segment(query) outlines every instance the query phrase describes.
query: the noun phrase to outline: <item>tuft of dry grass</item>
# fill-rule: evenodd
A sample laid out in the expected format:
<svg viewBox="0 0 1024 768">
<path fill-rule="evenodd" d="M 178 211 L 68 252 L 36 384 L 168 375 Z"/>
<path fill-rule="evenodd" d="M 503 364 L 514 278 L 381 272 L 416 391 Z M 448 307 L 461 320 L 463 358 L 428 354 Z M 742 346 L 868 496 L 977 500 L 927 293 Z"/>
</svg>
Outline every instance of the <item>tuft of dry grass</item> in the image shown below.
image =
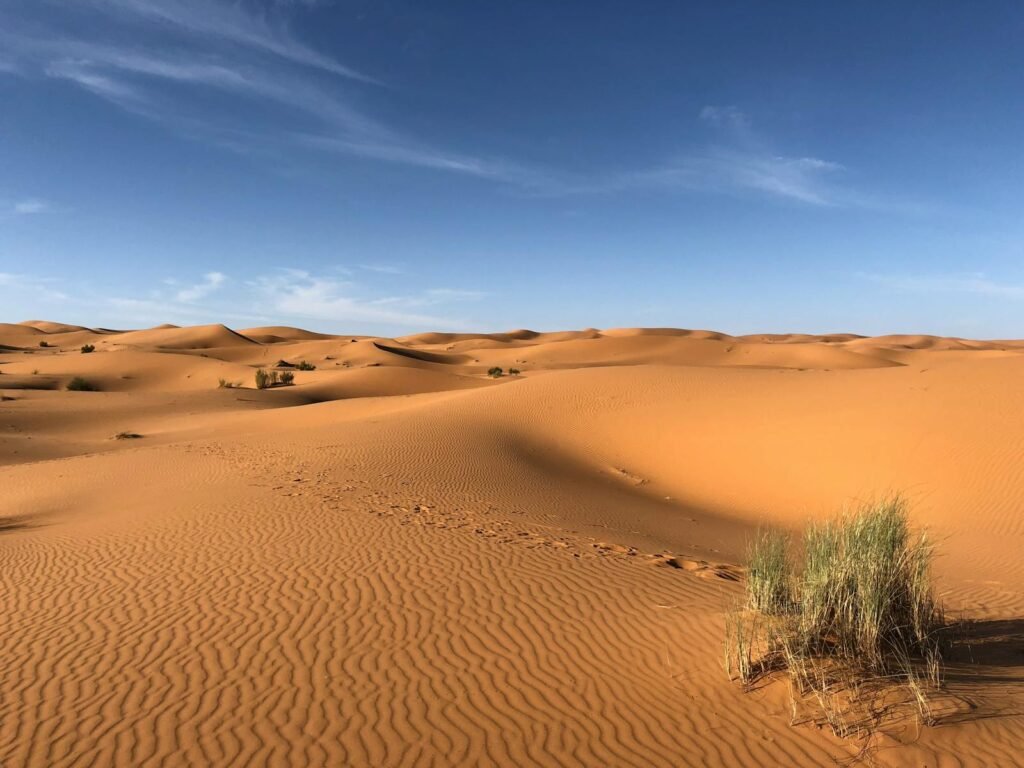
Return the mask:
<svg viewBox="0 0 1024 768">
<path fill-rule="evenodd" d="M 930 692 L 942 686 L 942 645 L 937 638 L 946 621 L 933 595 L 930 570 L 935 551 L 927 533 L 910 530 L 906 501 L 897 496 L 871 503 L 827 521 L 808 525 L 802 536 L 799 558 L 795 560 L 790 538 L 781 532 L 761 532 L 749 548 L 746 602 L 727 614 L 725 648 L 727 673 L 747 686 L 779 670 L 788 673 L 795 722 L 801 721 L 799 705 L 810 702 L 816 711 L 809 719 L 828 726 L 840 737 L 864 735 L 901 705 L 910 705 L 920 722 L 933 723 Z"/>
</svg>

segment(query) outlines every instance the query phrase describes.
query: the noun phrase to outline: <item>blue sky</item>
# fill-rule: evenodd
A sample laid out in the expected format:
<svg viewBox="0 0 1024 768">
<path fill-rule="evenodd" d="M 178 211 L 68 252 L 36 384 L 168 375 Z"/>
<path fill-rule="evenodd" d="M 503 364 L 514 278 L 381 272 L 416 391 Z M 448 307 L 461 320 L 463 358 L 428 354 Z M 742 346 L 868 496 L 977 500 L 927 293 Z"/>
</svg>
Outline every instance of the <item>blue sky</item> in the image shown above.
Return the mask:
<svg viewBox="0 0 1024 768">
<path fill-rule="evenodd" d="M 395 334 L 421 330 L 667 326 L 713 328 L 730 332 L 785 331 L 926 332 L 983 337 L 1024 337 L 1024 7 L 1019 2 L 848 4 L 823 3 L 415 2 L 396 0 L 0 0 L 0 320 L 49 319 L 112 327 L 221 322 L 237 327 L 281 322 L 336 332 Z"/>
</svg>

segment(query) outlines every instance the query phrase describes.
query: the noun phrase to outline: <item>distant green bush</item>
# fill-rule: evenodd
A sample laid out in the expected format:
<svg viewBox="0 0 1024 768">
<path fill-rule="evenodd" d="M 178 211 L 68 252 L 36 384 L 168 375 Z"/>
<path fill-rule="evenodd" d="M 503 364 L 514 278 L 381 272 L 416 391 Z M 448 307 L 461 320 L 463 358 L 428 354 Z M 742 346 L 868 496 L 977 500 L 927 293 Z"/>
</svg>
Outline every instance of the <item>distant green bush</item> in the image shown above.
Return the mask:
<svg viewBox="0 0 1024 768">
<path fill-rule="evenodd" d="M 280 385 L 291 385 L 294 381 L 294 374 L 290 371 L 279 372 L 275 370 L 269 370 L 261 368 L 255 372 L 255 381 L 257 389 L 265 389 L 274 387 Z"/>
<path fill-rule="evenodd" d="M 91 353 L 95 351 L 95 346 L 91 344 L 85 344 L 80 348 L 80 352 L 83 354 Z"/>
<path fill-rule="evenodd" d="M 488 369 L 488 375 L 494 378 L 499 378 L 505 374 L 502 368 L 496 366 Z"/>
<path fill-rule="evenodd" d="M 39 343 L 39 347 L 43 348 L 47 348 L 51 346 L 48 342 L 44 341 L 40 341 Z"/>
<path fill-rule="evenodd" d="M 75 377 L 67 384 L 67 390 L 72 391 L 98 391 L 98 387 L 97 387 L 82 377 Z"/>
<path fill-rule="evenodd" d="M 296 369 L 304 371 L 311 371 L 316 369 L 315 365 L 306 361 L 307 360 L 302 360 L 297 364 Z"/>
<path fill-rule="evenodd" d="M 510 368 L 509 371 L 509 375 L 513 376 L 517 376 L 521 374 L 520 370 L 516 368 Z"/>
</svg>

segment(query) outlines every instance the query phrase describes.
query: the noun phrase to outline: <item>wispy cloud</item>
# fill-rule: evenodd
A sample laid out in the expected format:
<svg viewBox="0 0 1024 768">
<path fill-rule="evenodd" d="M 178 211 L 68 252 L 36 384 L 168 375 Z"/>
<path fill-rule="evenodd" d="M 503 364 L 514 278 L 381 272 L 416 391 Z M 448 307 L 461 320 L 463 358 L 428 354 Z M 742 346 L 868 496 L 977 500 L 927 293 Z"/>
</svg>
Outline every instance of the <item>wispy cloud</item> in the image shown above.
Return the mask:
<svg viewBox="0 0 1024 768">
<path fill-rule="evenodd" d="M 371 141 L 365 141 L 358 138 L 346 138 L 305 133 L 296 133 L 291 136 L 298 143 L 307 147 L 333 153 L 358 156 L 393 163 L 415 166 L 500 182 L 528 191 L 565 194 L 584 187 L 547 170 L 535 169 L 505 161 L 466 156 L 434 148 L 410 141 L 381 141 L 378 137 Z"/>
<path fill-rule="evenodd" d="M 1024 299 L 1024 284 L 1011 282 L 993 280 L 982 273 L 944 275 L 908 275 L 860 274 L 863 278 L 892 290 L 907 293 L 951 293 L 970 294 L 1015 299 Z"/>
<path fill-rule="evenodd" d="M 217 272 L 209 272 L 204 275 L 203 281 L 178 291 L 176 294 L 177 301 L 185 303 L 193 303 L 208 296 L 219 288 L 224 284 L 226 277 L 223 273 Z"/>
<path fill-rule="evenodd" d="M 423 296 L 359 298 L 356 284 L 329 276 L 317 275 L 302 270 L 286 269 L 274 274 L 259 277 L 251 283 L 264 296 L 264 306 L 281 315 L 335 322 L 369 323 L 387 326 L 448 329 L 465 327 L 463 322 L 446 317 L 418 312 L 416 308 L 432 302 L 425 301 Z"/>
<path fill-rule="evenodd" d="M 43 213 L 48 211 L 52 208 L 47 201 L 39 199 L 32 198 L 15 202 L 11 207 L 11 211 L 17 215 L 33 215 Z"/>
<path fill-rule="evenodd" d="M 835 206 L 853 203 L 853 198 L 834 185 L 833 178 L 844 170 L 841 164 L 820 158 L 780 154 L 755 132 L 751 118 L 735 106 L 706 106 L 699 113 L 699 119 L 716 132 L 715 140 L 703 149 L 684 154 L 663 166 L 633 175 L 632 182 L 643 185 L 663 185 L 725 193 L 751 192 L 817 206 Z"/>
<path fill-rule="evenodd" d="M 45 304 L 58 304 L 61 312 L 89 313 L 89 322 L 107 323 L 115 327 L 137 327 L 166 322 L 193 324 L 220 322 L 248 324 L 309 324 L 340 332 L 390 333 L 429 330 L 465 330 L 477 324 L 457 311 L 458 306 L 486 296 L 485 292 L 460 288 L 419 289 L 397 295 L 381 292 L 382 285 L 348 279 L 336 269 L 320 273 L 286 267 L 235 281 L 223 272 L 208 271 L 201 281 L 191 283 L 170 277 L 149 286 L 136 286 L 134 290 L 76 281 L 72 290 L 64 288 L 58 278 L 21 273 L 0 272 L 0 306 L 19 307 L 31 315 Z M 381 284 L 395 281 L 376 278 Z"/>
<path fill-rule="evenodd" d="M 168 25 L 183 33 L 202 36 L 232 43 L 277 56 L 295 63 L 317 68 L 349 78 L 366 82 L 376 82 L 372 78 L 309 47 L 290 36 L 285 27 L 272 25 L 267 19 L 248 13 L 240 3 L 229 4 L 204 0 L 87 0 L 91 5 L 116 17 L 134 16 L 141 20 L 160 25 Z"/>
<path fill-rule="evenodd" d="M 91 30 L 77 36 L 43 24 L 18 33 L 14 28 L 0 30 L 0 56 L 9 55 L 35 72 L 71 83 L 134 114 L 141 115 L 191 137 L 200 137 L 238 151 L 263 152 L 281 157 L 300 149 L 416 167 L 492 182 L 522 195 L 558 197 L 656 189 L 697 193 L 748 195 L 821 207 L 877 207 L 877 201 L 843 187 L 844 167 L 833 160 L 779 151 L 755 130 L 753 120 L 738 107 L 707 105 L 693 117 L 712 133 L 709 143 L 692 147 L 649 167 L 575 174 L 552 168 L 436 147 L 364 112 L 353 95 L 353 89 L 372 88 L 373 78 L 313 49 L 293 37 L 288 30 L 288 17 L 310 3 L 284 2 L 255 14 L 250 4 L 220 0 L 83 0 L 59 4 L 73 16 L 84 9 L 103 12 L 122 34 L 115 36 L 92 23 L 65 27 Z M 240 109 L 209 109 L 209 91 L 239 101 Z"/>
<path fill-rule="evenodd" d="M 397 266 L 385 264 L 359 264 L 360 269 L 381 274 L 398 275 L 404 274 L 404 270 Z"/>
<path fill-rule="evenodd" d="M 468 290 L 448 288 L 435 288 L 424 291 L 425 301 L 432 303 L 441 303 L 453 301 L 476 301 L 485 298 L 489 295 L 487 292 L 475 290 Z"/>
<path fill-rule="evenodd" d="M 57 302 L 62 302 L 68 299 L 67 294 L 57 288 L 55 279 L 23 274 L 0 272 L 0 291 L 5 289 L 22 294 L 27 293 L 46 301 Z"/>
</svg>

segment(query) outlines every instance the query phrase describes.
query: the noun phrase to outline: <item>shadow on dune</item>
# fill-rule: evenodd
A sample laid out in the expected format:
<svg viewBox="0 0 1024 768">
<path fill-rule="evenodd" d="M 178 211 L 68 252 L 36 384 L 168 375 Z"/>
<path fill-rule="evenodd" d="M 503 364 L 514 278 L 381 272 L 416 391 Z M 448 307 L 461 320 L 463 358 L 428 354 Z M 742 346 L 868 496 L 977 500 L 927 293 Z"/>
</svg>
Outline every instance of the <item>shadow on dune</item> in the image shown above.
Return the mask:
<svg viewBox="0 0 1024 768">
<path fill-rule="evenodd" d="M 34 522 L 30 516 L 2 516 L 0 519 L 0 535 L 17 531 L 22 530 L 40 527 L 40 524 Z"/>
<path fill-rule="evenodd" d="M 951 651 L 947 653 L 944 675 L 945 689 L 967 706 L 958 711 L 939 718 L 939 724 L 953 724 L 974 720 L 1024 715 L 1024 619 L 971 621 L 955 628 L 956 636 Z"/>
</svg>

